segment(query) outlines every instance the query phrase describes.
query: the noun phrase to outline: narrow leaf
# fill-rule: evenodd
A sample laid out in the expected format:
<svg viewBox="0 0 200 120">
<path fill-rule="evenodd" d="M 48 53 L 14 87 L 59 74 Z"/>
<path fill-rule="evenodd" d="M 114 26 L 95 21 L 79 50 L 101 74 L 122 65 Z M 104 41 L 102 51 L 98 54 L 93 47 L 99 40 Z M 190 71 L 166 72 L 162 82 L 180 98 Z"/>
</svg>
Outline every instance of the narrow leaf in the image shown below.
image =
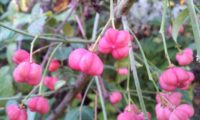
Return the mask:
<svg viewBox="0 0 200 120">
<path fill-rule="evenodd" d="M 183 10 L 180 14 L 179 12 L 179 14 L 175 19 L 173 22 L 172 31 L 172 36 L 175 42 L 176 43 L 177 43 L 177 39 L 180 26 L 182 25 L 188 15 L 188 9 Z"/>
</svg>

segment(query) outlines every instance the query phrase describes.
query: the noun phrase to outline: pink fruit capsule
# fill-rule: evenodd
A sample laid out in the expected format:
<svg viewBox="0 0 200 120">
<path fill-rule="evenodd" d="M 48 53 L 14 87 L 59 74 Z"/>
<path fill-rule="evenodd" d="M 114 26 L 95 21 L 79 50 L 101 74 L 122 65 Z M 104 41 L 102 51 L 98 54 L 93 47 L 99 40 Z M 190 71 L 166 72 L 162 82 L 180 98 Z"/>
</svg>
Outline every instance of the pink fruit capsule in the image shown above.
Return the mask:
<svg viewBox="0 0 200 120">
<path fill-rule="evenodd" d="M 44 84 L 48 89 L 53 90 L 54 90 L 54 87 L 56 83 L 58 80 L 56 77 L 52 77 L 46 76 L 44 80 Z"/>
<path fill-rule="evenodd" d="M 129 53 L 129 49 L 128 45 L 120 48 L 114 48 L 116 49 L 112 50 L 112 54 L 113 58 L 116 58 L 114 59 L 120 60 L 128 56 Z"/>
<path fill-rule="evenodd" d="M 80 64 L 79 66 L 80 62 L 80 61 L 83 56 L 83 55 L 87 53 L 87 50 L 83 49 L 84 48 L 80 48 L 78 49 L 77 49 L 71 52 L 69 56 L 68 63 L 69 67 L 70 67 L 75 70 L 80 70 Z"/>
<path fill-rule="evenodd" d="M 121 29 L 118 33 L 117 38 L 115 42 L 116 48 L 120 48 L 128 45 L 129 41 L 131 41 L 132 37 L 129 33 L 129 32 L 122 30 Z"/>
<path fill-rule="evenodd" d="M 20 106 L 14 105 L 10 105 L 6 107 L 6 111 L 8 118 L 8 120 L 27 120 L 27 114 L 26 109 L 22 108 L 18 107 Z"/>
<path fill-rule="evenodd" d="M 169 36 L 172 36 L 172 26 L 170 25 L 167 30 Z M 184 32 L 184 28 L 185 27 L 181 26 L 179 27 L 179 31 L 177 32 L 182 33 Z"/>
<path fill-rule="evenodd" d="M 37 96 L 39 97 L 35 97 L 31 98 L 28 102 L 28 105 L 29 109 L 33 112 L 37 112 L 41 114 L 47 114 L 49 110 L 49 104 L 47 99 L 43 97 Z"/>
<path fill-rule="evenodd" d="M 81 71 L 87 74 L 92 75 L 98 75 L 102 74 L 103 70 L 103 64 L 100 58 L 94 53 L 88 51 L 86 54 L 84 54 L 80 61 L 80 63 L 79 63 Z"/>
<path fill-rule="evenodd" d="M 183 90 L 187 90 L 189 87 L 191 83 L 194 79 L 194 74 L 191 72 L 187 72 L 187 73 L 189 77 L 189 79 L 188 80 L 184 82 L 179 85 L 179 88 Z"/>
<path fill-rule="evenodd" d="M 55 60 L 52 60 L 48 68 L 49 71 L 52 72 L 53 72 L 59 69 L 60 65 L 59 61 L 54 59 Z"/>
<path fill-rule="evenodd" d="M 118 68 L 117 71 L 118 74 L 121 75 L 127 75 L 129 71 L 128 72 L 128 68 Z"/>
<path fill-rule="evenodd" d="M 182 52 L 176 54 L 176 60 L 178 61 L 179 65 L 185 66 L 186 65 L 190 64 L 193 60 L 193 53 L 191 49 L 189 48 L 184 49 Z"/>
<path fill-rule="evenodd" d="M 122 96 L 120 92 L 116 91 L 114 92 L 112 92 L 109 96 L 109 100 L 111 104 L 115 104 L 119 103 L 122 99 Z"/>
<path fill-rule="evenodd" d="M 183 33 L 184 32 L 184 28 L 185 27 L 181 26 L 179 28 L 179 33 Z"/>
<path fill-rule="evenodd" d="M 181 93 L 177 92 L 161 92 L 159 96 L 159 94 L 156 95 L 156 99 L 157 103 L 162 103 L 162 102 L 160 98 L 161 97 L 165 97 L 161 99 L 163 99 L 163 100 L 167 100 L 172 104 L 176 106 L 177 106 L 181 103 L 182 95 Z"/>
<path fill-rule="evenodd" d="M 132 112 L 123 112 L 121 113 L 117 116 L 117 120 L 137 120 L 136 114 L 135 114 Z"/>
<path fill-rule="evenodd" d="M 101 53 L 105 54 L 109 54 L 112 50 L 113 48 L 112 47 L 112 43 L 111 43 L 104 38 L 106 37 L 104 37 L 99 41 L 98 45 L 98 49 Z"/>
<path fill-rule="evenodd" d="M 156 116 L 157 120 L 169 120 L 169 118 L 171 114 L 172 111 L 167 107 L 161 105 L 161 103 L 158 103 L 156 106 L 155 110 L 156 112 Z"/>
<path fill-rule="evenodd" d="M 29 84 L 30 85 L 35 85 L 39 84 L 40 81 L 42 76 L 42 67 L 39 65 L 35 63 L 25 62 L 23 62 L 19 64 L 15 69 L 13 73 L 13 77 L 16 82 L 20 82 Z"/>
<path fill-rule="evenodd" d="M 132 37 L 127 31 L 121 30 L 119 31 L 112 28 L 109 28 L 105 33 L 101 40 L 99 42 L 98 46 L 98 50 L 102 53 L 106 54 L 111 53 L 114 58 L 119 60 L 125 58 L 128 54 L 129 49 L 128 45 L 129 41 L 133 40 L 132 39 Z"/>
<path fill-rule="evenodd" d="M 75 98 L 80 101 L 82 100 L 82 94 L 80 93 L 78 93 Z"/>
<path fill-rule="evenodd" d="M 189 119 L 193 116 L 194 112 L 194 111 L 193 107 L 187 104 L 183 104 L 181 105 L 176 108 L 175 109 L 171 114 L 169 120 L 188 120 Z"/>
<path fill-rule="evenodd" d="M 107 29 L 104 35 L 105 39 L 110 43 L 113 45 L 116 43 L 116 40 L 118 36 L 119 32 L 117 29 L 110 28 L 108 29 Z"/>
<path fill-rule="evenodd" d="M 19 63 L 27 61 L 27 63 L 30 59 L 30 54 L 26 51 L 22 49 L 21 49 L 19 50 L 18 50 L 13 54 L 12 59 L 15 64 L 19 64 Z"/>
<path fill-rule="evenodd" d="M 191 80 L 195 78 L 192 78 L 192 73 L 190 73 L 187 71 L 179 67 L 171 67 L 169 68 L 163 72 L 160 76 L 159 81 L 161 88 L 165 90 L 166 91 L 172 91 L 176 89 L 177 88 L 183 89 L 187 89 L 187 87 L 185 87 L 190 85 L 188 84 L 192 83 L 188 81 L 193 81 Z"/>
<path fill-rule="evenodd" d="M 103 70 L 103 64 L 100 58 L 94 53 L 81 48 L 75 50 L 70 54 L 68 63 L 71 68 L 75 70 L 78 70 L 90 75 L 98 75 L 102 74 Z"/>
<path fill-rule="evenodd" d="M 124 110 L 126 112 L 133 112 L 137 114 L 139 113 L 139 111 L 136 105 L 134 104 L 130 104 L 126 106 Z"/>
<path fill-rule="evenodd" d="M 143 112 L 141 112 L 141 113 L 137 115 L 137 120 L 145 120 L 145 117 Z M 151 120 L 151 114 L 148 112 L 147 111 L 148 120 Z"/>
</svg>

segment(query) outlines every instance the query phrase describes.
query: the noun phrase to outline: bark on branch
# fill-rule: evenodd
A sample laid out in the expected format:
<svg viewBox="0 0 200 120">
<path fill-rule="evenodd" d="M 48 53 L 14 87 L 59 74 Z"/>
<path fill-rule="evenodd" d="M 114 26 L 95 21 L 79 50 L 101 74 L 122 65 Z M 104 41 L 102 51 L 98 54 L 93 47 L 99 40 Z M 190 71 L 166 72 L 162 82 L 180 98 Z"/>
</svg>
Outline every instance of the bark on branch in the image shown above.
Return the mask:
<svg viewBox="0 0 200 120">
<path fill-rule="evenodd" d="M 87 85 L 90 79 L 89 80 L 89 76 L 83 73 L 80 73 L 73 87 L 74 88 L 70 90 L 66 95 L 62 101 L 53 111 L 47 118 L 46 120 L 56 120 L 56 117 L 57 119 L 59 115 L 64 112 L 64 111 L 74 98 L 76 95 L 78 93 Z"/>
</svg>

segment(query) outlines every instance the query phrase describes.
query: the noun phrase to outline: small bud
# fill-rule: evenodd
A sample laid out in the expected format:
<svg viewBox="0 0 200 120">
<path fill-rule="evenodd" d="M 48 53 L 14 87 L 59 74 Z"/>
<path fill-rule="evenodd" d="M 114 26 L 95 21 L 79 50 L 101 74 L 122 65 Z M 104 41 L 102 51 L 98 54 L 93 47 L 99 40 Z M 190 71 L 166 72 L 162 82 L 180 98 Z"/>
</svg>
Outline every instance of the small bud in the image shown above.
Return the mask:
<svg viewBox="0 0 200 120">
<path fill-rule="evenodd" d="M 109 100 L 111 104 L 115 104 L 119 103 L 122 99 L 122 96 L 120 92 L 116 91 L 114 93 L 113 91 L 109 97 Z"/>
<path fill-rule="evenodd" d="M 58 80 L 56 77 L 52 77 L 46 76 L 44 79 L 44 84 L 48 89 L 53 90 L 54 90 L 54 87 L 56 83 Z"/>
<path fill-rule="evenodd" d="M 59 69 L 60 65 L 59 61 L 57 60 L 52 60 L 48 68 L 49 71 L 52 72 L 53 72 Z"/>
<path fill-rule="evenodd" d="M 177 53 L 176 56 L 176 60 L 178 61 L 179 65 L 184 66 L 190 64 L 193 60 L 193 53 L 191 49 L 189 48 L 184 49 L 181 53 Z"/>
</svg>

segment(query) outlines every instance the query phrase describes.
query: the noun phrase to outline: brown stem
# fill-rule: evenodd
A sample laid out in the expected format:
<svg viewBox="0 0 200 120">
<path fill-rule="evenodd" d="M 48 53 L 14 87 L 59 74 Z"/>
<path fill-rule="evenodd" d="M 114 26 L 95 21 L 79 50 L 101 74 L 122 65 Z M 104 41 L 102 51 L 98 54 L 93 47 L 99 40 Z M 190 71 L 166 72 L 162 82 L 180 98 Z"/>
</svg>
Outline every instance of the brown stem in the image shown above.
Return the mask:
<svg viewBox="0 0 200 120">
<path fill-rule="evenodd" d="M 73 100 L 77 93 L 78 93 L 88 84 L 89 80 L 89 76 L 83 73 L 80 73 L 73 87 L 74 88 L 70 90 L 66 95 L 62 101 L 53 111 L 47 118 L 46 120 L 56 120 L 60 114 L 64 113 L 63 112 L 71 102 Z"/>
</svg>

